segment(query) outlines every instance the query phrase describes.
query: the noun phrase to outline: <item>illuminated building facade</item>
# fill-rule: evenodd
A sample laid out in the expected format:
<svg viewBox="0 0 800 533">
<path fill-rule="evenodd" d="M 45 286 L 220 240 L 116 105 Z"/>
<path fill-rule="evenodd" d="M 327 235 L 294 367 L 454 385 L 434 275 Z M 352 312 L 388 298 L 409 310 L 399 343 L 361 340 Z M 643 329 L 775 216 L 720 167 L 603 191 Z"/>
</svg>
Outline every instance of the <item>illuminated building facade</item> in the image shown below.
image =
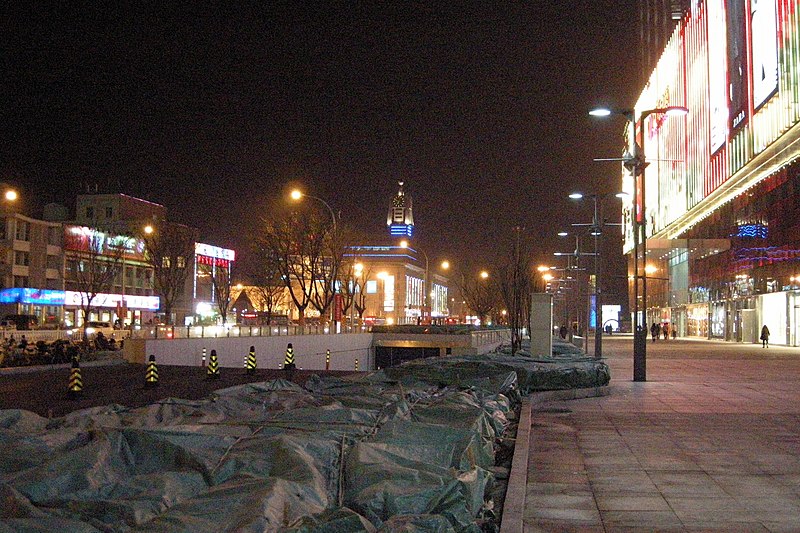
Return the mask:
<svg viewBox="0 0 800 533">
<path fill-rule="evenodd" d="M 633 198 L 623 209 L 625 253 L 633 254 L 632 212 L 642 213 L 646 235 L 648 299 L 645 303 L 647 322 L 671 322 L 681 335 L 756 343 L 761 326 L 767 324 L 775 344 L 800 345 L 800 0 L 709 0 L 694 2 L 674 32 L 635 107 L 634 118 L 648 110 L 670 106 L 687 106 L 690 114 L 681 118 L 652 114 L 636 125 L 636 140 L 642 132 L 645 159 L 645 198 Z M 623 191 L 634 192 L 634 177 L 623 168 Z"/>
<path fill-rule="evenodd" d="M 426 323 L 430 320 L 436 321 L 448 317 L 448 279 L 435 271 L 434 265 L 427 265 L 424 256 L 414 248 L 391 245 L 362 245 L 351 247 L 345 257 L 363 265 L 359 275 L 364 277 L 357 285 L 363 286 L 366 296 L 364 318 L 367 323 L 388 324 L 409 324 Z M 428 267 L 429 296 L 427 306 L 424 292 L 426 267 Z"/>
<path fill-rule="evenodd" d="M 176 308 L 177 318 L 175 323 L 187 325 L 198 323 L 215 323 L 215 317 L 219 314 L 217 293 L 214 289 L 214 282 L 215 278 L 221 288 L 226 287 L 229 293 L 232 279 L 231 274 L 235 258 L 235 251 L 202 243 L 195 243 L 195 251 L 193 259 L 193 269 L 186 281 L 187 285 L 183 292 L 183 297 L 179 299 Z"/>
</svg>

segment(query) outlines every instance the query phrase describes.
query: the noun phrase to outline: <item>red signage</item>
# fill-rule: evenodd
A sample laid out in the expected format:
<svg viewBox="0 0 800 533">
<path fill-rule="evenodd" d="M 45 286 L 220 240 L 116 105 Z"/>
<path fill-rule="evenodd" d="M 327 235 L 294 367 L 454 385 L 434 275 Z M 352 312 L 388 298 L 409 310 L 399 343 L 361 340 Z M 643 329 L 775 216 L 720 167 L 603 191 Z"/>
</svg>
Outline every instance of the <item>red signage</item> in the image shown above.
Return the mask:
<svg viewBox="0 0 800 533">
<path fill-rule="evenodd" d="M 334 295 L 334 321 L 339 322 L 342 320 L 343 314 L 343 300 L 342 295 L 338 293 Z"/>
</svg>

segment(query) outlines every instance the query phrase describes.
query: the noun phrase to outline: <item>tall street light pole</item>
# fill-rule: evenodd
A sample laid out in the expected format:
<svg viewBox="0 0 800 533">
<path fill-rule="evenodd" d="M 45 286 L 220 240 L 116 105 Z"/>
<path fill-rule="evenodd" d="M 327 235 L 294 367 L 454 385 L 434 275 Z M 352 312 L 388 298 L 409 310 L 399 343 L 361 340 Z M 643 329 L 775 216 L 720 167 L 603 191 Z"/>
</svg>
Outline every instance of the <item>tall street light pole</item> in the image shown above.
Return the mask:
<svg viewBox="0 0 800 533">
<path fill-rule="evenodd" d="M 646 265 L 646 240 L 647 236 L 645 204 L 645 167 L 649 164 L 645 161 L 644 142 L 644 122 L 647 117 L 654 114 L 662 114 L 666 116 L 685 116 L 689 111 L 685 106 L 669 106 L 645 110 L 640 113 L 637 120 L 635 110 L 614 110 L 606 108 L 599 108 L 589 111 L 590 115 L 600 117 L 615 115 L 621 115 L 625 117 L 632 131 L 632 145 L 622 162 L 633 171 L 633 215 L 632 220 L 634 247 L 634 342 L 633 381 L 646 381 L 647 292 L 646 275 L 640 275 L 638 257 L 640 241 L 642 246 L 642 265 Z M 642 323 L 639 325 L 638 283 L 642 279 Z M 641 193 L 637 196 L 637 182 L 641 178 Z M 636 142 L 636 128 L 639 124 L 639 143 Z"/>
<path fill-rule="evenodd" d="M 592 256 L 596 253 L 581 252 L 579 247 L 580 237 L 576 232 L 575 237 L 575 250 L 569 253 L 565 252 L 555 252 L 554 256 L 568 256 L 568 265 L 567 270 L 574 269 L 575 277 L 575 283 L 576 319 L 578 323 L 578 332 L 580 332 L 580 305 L 578 302 L 580 294 L 578 279 L 578 272 L 586 269 L 581 269 L 579 265 L 579 260 L 581 256 Z M 590 302 L 589 281 L 587 278 L 587 285 L 586 296 L 587 294 L 586 307 L 587 315 L 585 323 L 586 327 L 585 343 L 588 342 L 588 315 L 590 308 Z M 557 236 L 564 237 L 571 235 L 568 231 L 560 231 Z M 569 258 L 575 257 L 574 266 L 569 267 Z M 583 349 L 586 349 L 586 344 Z M 572 334 L 572 327 L 570 331 Z"/>
<path fill-rule="evenodd" d="M 596 359 L 602 358 L 602 345 L 603 331 L 602 310 L 603 279 L 602 270 L 603 266 L 599 244 L 603 227 L 608 225 L 612 226 L 621 224 L 606 223 L 602 215 L 602 201 L 610 197 L 623 198 L 628 195 L 621 192 L 600 195 L 596 194 L 585 195 L 579 192 L 569 194 L 570 199 L 579 200 L 589 196 L 593 202 L 593 219 L 591 224 L 573 224 L 573 226 L 590 226 L 590 235 L 594 237 L 594 262 L 595 282 L 594 286 L 595 304 L 595 322 L 594 355 Z"/>
</svg>

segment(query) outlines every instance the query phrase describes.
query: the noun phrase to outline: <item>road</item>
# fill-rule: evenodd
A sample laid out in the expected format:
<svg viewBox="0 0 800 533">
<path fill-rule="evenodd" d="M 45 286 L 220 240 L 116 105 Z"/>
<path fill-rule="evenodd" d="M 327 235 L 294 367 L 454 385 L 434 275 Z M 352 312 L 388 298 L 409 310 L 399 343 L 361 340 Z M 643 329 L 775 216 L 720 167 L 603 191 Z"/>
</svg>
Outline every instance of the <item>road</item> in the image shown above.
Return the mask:
<svg viewBox="0 0 800 533">
<path fill-rule="evenodd" d="M 255 374 L 249 375 L 242 369 L 221 368 L 221 377 L 217 380 L 207 380 L 205 368 L 199 367 L 158 366 L 159 387 L 150 389 L 144 387 L 145 366 L 133 364 L 116 364 L 103 366 L 92 366 L 84 365 L 81 369 L 83 392 L 79 399 L 68 399 L 67 394 L 70 368 L 46 369 L 36 372 L 0 374 L 0 409 L 25 409 L 43 416 L 58 417 L 75 410 L 115 403 L 130 407 L 140 407 L 167 397 L 190 399 L 205 399 L 215 390 L 241 384 L 288 377 L 284 371 L 273 369 L 257 369 Z M 324 372 L 295 370 L 291 381 L 302 384 L 313 374 L 323 374 Z M 332 371 L 327 374 L 346 375 L 354 372 Z"/>
</svg>

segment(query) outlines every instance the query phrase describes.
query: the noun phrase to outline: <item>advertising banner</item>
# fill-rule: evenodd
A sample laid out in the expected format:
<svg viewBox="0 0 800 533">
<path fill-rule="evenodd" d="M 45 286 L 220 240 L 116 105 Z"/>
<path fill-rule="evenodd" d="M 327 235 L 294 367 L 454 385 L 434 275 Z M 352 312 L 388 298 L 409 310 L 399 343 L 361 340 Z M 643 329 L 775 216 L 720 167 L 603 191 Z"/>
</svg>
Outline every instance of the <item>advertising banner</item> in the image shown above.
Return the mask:
<svg viewBox="0 0 800 533">
<path fill-rule="evenodd" d="M 748 72 L 746 28 L 749 17 L 746 17 L 745 0 L 728 0 L 727 5 L 727 17 L 726 21 L 727 33 L 727 54 L 728 60 L 730 127 L 732 131 L 746 123 L 748 112 Z"/>
<path fill-rule="evenodd" d="M 708 88 L 710 111 L 710 153 L 714 153 L 724 145 L 727 139 L 729 120 L 727 84 L 726 30 L 725 9 L 724 0 L 708 0 L 707 6 L 708 18 L 708 63 L 709 67 Z"/>
<path fill-rule="evenodd" d="M 752 77 L 753 81 L 753 89 L 754 109 L 758 109 L 778 90 L 778 55 L 776 7 L 775 0 L 751 0 L 751 20 L 753 67 Z"/>
</svg>

